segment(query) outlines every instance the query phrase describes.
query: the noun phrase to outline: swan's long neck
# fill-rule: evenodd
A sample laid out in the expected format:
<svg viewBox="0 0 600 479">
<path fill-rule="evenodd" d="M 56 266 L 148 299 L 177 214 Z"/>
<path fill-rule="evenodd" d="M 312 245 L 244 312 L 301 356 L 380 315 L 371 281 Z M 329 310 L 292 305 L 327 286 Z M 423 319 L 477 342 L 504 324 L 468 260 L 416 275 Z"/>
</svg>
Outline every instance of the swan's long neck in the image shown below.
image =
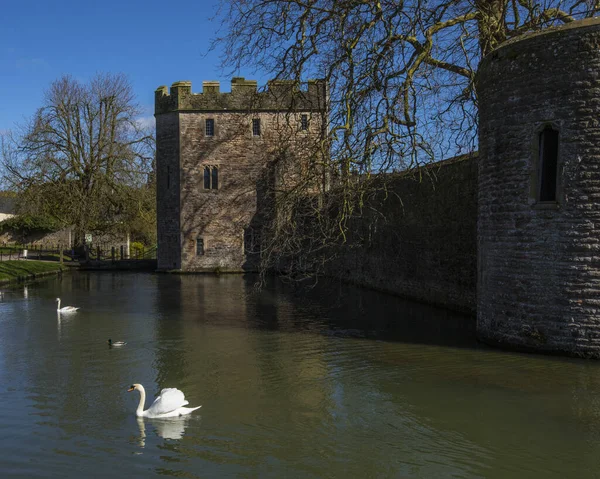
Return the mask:
<svg viewBox="0 0 600 479">
<path fill-rule="evenodd" d="M 140 399 L 138 407 L 136 411 L 136 416 L 139 417 L 143 417 L 146 395 L 145 390 L 142 385 L 138 385 L 138 389 L 140 393 Z"/>
<path fill-rule="evenodd" d="M 59 297 L 57 300 L 58 305 L 57 306 L 57 311 L 60 311 L 61 303 L 61 301 Z"/>
</svg>

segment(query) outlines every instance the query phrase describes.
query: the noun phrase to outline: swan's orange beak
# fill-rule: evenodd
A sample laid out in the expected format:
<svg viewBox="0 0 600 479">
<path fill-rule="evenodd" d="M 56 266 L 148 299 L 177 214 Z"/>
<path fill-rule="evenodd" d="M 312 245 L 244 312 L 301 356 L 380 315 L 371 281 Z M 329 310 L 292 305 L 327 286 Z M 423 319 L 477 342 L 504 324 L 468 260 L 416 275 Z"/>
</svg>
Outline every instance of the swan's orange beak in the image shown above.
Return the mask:
<svg viewBox="0 0 600 479">
<path fill-rule="evenodd" d="M 128 390 L 128 392 L 134 391 L 135 387 L 134 389 L 134 386 L 131 386 Z"/>
</svg>

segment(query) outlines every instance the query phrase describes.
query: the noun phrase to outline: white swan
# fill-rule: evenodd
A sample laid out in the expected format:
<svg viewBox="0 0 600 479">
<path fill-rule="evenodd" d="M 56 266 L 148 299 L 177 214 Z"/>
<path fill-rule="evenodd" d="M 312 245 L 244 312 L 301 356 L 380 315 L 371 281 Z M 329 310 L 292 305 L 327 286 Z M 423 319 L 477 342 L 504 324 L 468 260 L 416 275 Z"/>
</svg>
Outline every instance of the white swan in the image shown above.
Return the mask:
<svg viewBox="0 0 600 479">
<path fill-rule="evenodd" d="M 75 312 L 80 309 L 79 307 L 67 306 L 65 306 L 61 308 L 61 300 L 60 298 L 56 298 L 57 306 L 57 312 L 64 313 L 71 313 Z"/>
<path fill-rule="evenodd" d="M 109 338 L 107 342 L 109 346 L 114 347 L 121 347 L 127 344 L 126 342 L 122 341 L 113 341 Z"/>
<path fill-rule="evenodd" d="M 129 387 L 128 391 L 138 390 L 140 393 L 140 401 L 136 413 L 137 417 L 161 418 L 176 417 L 189 414 L 202 406 L 194 407 L 183 407 L 190 403 L 186 400 L 183 392 L 175 388 L 168 388 L 162 389 L 160 396 L 158 396 L 150 407 L 144 411 L 145 400 L 146 396 L 144 387 L 140 384 L 135 383 Z"/>
</svg>

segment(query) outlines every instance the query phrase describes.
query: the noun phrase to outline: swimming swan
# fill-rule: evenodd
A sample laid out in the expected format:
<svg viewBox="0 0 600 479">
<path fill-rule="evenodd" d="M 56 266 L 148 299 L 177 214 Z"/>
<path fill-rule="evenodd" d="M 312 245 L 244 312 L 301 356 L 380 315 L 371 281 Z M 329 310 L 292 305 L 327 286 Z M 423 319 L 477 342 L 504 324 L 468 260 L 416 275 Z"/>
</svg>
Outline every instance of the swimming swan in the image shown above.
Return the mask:
<svg viewBox="0 0 600 479">
<path fill-rule="evenodd" d="M 183 392 L 175 388 L 168 388 L 162 389 L 161 394 L 154 401 L 152 405 L 148 409 L 144 411 L 145 400 L 146 396 L 144 387 L 140 384 L 132 384 L 128 390 L 130 392 L 134 390 L 140 391 L 140 401 L 136 413 L 137 417 L 161 418 L 176 417 L 189 414 L 202 406 L 188 408 L 183 406 L 189 404 L 185 397 Z"/>
<path fill-rule="evenodd" d="M 114 347 L 120 347 L 126 345 L 127 343 L 123 341 L 113 341 L 109 338 L 107 342 L 109 346 Z"/>
<path fill-rule="evenodd" d="M 76 312 L 79 308 L 80 307 L 66 306 L 62 308 L 61 307 L 61 300 L 60 298 L 56 298 L 57 306 L 57 312 L 64 313 L 71 313 Z"/>
</svg>

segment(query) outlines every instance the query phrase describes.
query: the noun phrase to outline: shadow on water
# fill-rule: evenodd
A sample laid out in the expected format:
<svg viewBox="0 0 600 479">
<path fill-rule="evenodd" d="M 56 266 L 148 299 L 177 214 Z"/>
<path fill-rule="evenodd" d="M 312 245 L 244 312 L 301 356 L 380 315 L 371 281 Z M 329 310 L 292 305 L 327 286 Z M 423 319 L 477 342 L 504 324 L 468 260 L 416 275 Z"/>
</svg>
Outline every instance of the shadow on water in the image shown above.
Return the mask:
<svg viewBox="0 0 600 479">
<path fill-rule="evenodd" d="M 480 347 L 476 339 L 476 317 L 405 299 L 399 297 L 330 280 L 320 280 L 318 284 L 313 285 L 285 282 L 276 278 L 269 278 L 264 290 L 256 292 L 255 300 L 265 312 L 269 312 L 268 304 L 270 299 L 270 291 L 275 291 L 279 300 L 283 299 L 291 304 L 295 310 L 300 312 L 299 318 L 309 318 L 326 328 L 321 332 L 337 336 L 433 345 L 439 345 L 466 348 Z M 255 326 L 277 328 L 280 315 L 272 314 L 269 322 Z M 252 291 L 256 279 L 248 275 L 245 279 L 247 290 Z M 303 324 L 297 324 L 298 329 L 302 328 Z"/>
<path fill-rule="evenodd" d="M 269 278 L 261 288 L 256 288 L 257 276 L 248 274 L 242 277 L 226 275 L 216 277 L 207 275 L 159 276 L 156 301 L 159 310 L 164 311 L 165 322 L 159 326 L 159 338 L 177 337 L 179 325 L 174 323 L 177 318 L 200 321 L 206 324 L 225 325 L 264 330 L 296 332 L 306 331 L 332 336 L 468 348 L 483 348 L 476 340 L 475 317 L 432 306 L 403 299 L 395 296 L 332 281 L 321 281 L 313 286 L 284 282 L 277 278 Z M 173 361 L 172 350 L 168 360 Z"/>
</svg>

